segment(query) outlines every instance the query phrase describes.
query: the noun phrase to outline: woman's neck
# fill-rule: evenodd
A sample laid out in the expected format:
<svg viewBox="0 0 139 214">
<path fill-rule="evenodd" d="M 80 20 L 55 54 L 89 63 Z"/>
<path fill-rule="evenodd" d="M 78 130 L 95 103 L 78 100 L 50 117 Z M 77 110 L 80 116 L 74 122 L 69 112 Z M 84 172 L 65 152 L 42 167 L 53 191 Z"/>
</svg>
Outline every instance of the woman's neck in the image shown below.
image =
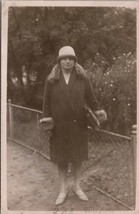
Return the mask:
<svg viewBox="0 0 139 214">
<path fill-rule="evenodd" d="M 72 70 L 73 69 L 63 69 L 62 67 L 62 71 L 63 75 L 70 75 Z"/>
<path fill-rule="evenodd" d="M 72 70 L 69 71 L 68 69 L 68 73 L 66 69 L 66 71 L 64 70 L 62 70 L 63 75 L 66 83 L 67 85 L 69 83 L 70 75 L 71 77 L 71 72 Z"/>
</svg>

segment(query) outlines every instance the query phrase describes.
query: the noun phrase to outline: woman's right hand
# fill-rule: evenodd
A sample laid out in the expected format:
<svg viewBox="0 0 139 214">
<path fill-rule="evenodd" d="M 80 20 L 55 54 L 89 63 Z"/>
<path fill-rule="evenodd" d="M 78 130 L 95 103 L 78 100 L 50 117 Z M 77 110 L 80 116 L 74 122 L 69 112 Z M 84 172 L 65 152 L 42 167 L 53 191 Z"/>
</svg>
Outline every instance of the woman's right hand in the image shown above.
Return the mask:
<svg viewBox="0 0 139 214">
<path fill-rule="evenodd" d="M 52 117 L 45 117 L 41 119 L 40 118 L 40 123 L 47 122 L 53 122 L 53 121 Z"/>
<path fill-rule="evenodd" d="M 52 131 L 54 127 L 54 125 L 55 125 L 53 120 L 52 117 L 48 117 L 40 119 L 40 123 L 43 130 L 46 131 Z"/>
</svg>

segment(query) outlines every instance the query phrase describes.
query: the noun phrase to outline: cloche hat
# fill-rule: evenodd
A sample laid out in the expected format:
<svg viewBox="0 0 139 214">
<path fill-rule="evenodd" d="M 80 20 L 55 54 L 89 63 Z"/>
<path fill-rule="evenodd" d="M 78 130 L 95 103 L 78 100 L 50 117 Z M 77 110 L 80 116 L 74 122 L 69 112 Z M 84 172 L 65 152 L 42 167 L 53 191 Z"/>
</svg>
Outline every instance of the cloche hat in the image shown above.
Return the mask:
<svg viewBox="0 0 139 214">
<path fill-rule="evenodd" d="M 70 46 L 66 46 L 62 47 L 59 51 L 59 54 L 57 60 L 58 61 L 63 58 L 67 56 L 73 57 L 76 61 L 77 59 L 77 57 L 76 57 L 74 49 Z"/>
</svg>

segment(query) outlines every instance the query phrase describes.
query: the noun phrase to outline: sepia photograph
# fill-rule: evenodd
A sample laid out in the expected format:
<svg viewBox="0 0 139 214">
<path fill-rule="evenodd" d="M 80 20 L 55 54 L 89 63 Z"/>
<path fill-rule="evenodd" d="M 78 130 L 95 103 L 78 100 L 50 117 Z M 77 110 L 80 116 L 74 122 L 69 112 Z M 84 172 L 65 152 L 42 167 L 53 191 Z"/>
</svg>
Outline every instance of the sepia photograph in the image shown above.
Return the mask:
<svg viewBox="0 0 139 214">
<path fill-rule="evenodd" d="M 6 119 L 5 134 L 6 138 L 4 146 L 6 157 L 6 197 L 7 211 L 20 211 L 24 212 L 28 211 L 64 212 L 113 211 L 135 211 L 137 203 L 136 199 L 137 167 L 137 11 L 136 7 L 124 6 L 119 5 L 115 6 L 97 6 L 80 2 L 80 5 L 53 4 L 27 5 L 14 4 L 7 7 L 7 53 L 6 64 L 5 105 Z"/>
</svg>

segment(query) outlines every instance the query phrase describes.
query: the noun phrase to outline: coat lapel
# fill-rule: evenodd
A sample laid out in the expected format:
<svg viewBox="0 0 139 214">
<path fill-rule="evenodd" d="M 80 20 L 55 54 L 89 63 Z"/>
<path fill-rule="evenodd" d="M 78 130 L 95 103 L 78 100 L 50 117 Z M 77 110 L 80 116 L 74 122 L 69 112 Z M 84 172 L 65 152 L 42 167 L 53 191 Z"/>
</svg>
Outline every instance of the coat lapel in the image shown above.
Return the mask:
<svg viewBox="0 0 139 214">
<path fill-rule="evenodd" d="M 63 92 L 67 99 L 68 97 L 69 99 L 69 95 L 68 88 L 64 79 L 64 77 L 61 71 L 60 74 L 59 84 Z"/>
<path fill-rule="evenodd" d="M 67 102 L 71 107 L 73 112 L 74 112 L 74 107 L 71 101 L 70 94 L 72 88 L 74 84 L 76 79 L 76 75 L 74 71 L 73 71 L 70 77 L 68 85 L 66 83 L 63 75 L 61 71 L 60 74 L 59 85 L 62 90 L 63 94 L 64 92 L 65 98 Z"/>
<path fill-rule="evenodd" d="M 75 83 L 77 76 L 76 78 L 76 74 L 75 70 L 73 70 L 70 77 L 68 86 L 70 94 L 71 92 L 71 91 Z"/>
</svg>

